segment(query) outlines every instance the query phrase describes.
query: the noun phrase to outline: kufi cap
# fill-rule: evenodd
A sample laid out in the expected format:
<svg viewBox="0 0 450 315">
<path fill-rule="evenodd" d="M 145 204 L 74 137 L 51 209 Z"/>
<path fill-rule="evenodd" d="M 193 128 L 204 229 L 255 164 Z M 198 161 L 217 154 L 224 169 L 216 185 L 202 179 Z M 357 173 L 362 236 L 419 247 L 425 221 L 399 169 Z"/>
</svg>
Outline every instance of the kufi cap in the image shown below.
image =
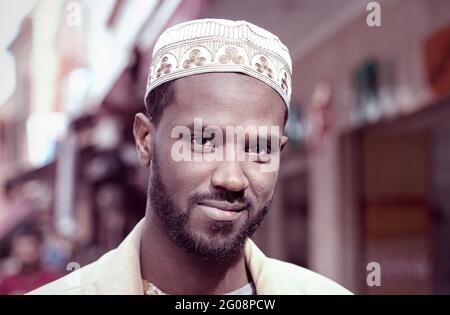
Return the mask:
<svg viewBox="0 0 450 315">
<path fill-rule="evenodd" d="M 154 47 L 152 62 L 150 67 L 146 91 L 145 100 L 150 92 L 159 85 L 169 81 L 195 74 L 217 72 L 240 72 L 260 80 L 272 87 L 283 99 L 288 109 L 291 95 L 291 86 L 292 63 L 288 49 L 275 35 L 264 29 L 245 21 L 235 21 L 220 19 L 200 19 L 186 22 L 170 27 L 160 35 Z"/>
</svg>

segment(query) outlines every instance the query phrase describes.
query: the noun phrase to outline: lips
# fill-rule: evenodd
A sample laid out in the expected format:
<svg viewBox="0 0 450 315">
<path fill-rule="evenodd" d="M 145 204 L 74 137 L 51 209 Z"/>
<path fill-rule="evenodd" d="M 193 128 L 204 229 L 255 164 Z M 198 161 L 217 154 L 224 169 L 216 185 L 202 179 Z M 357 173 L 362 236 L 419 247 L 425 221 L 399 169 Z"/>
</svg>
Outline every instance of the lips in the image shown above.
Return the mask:
<svg viewBox="0 0 450 315">
<path fill-rule="evenodd" d="M 248 207 L 247 206 L 246 204 L 240 203 L 231 203 L 224 201 L 208 200 L 203 201 L 199 202 L 199 205 L 201 205 L 218 209 L 224 211 L 233 211 L 238 212 L 243 210 Z"/>
<path fill-rule="evenodd" d="M 237 203 L 230 203 L 222 201 L 209 200 L 207 201 L 203 201 L 198 203 L 200 209 L 203 213 L 205 215 L 210 219 L 218 221 L 235 221 L 245 212 L 241 210 L 245 210 L 247 208 L 247 204 Z"/>
</svg>

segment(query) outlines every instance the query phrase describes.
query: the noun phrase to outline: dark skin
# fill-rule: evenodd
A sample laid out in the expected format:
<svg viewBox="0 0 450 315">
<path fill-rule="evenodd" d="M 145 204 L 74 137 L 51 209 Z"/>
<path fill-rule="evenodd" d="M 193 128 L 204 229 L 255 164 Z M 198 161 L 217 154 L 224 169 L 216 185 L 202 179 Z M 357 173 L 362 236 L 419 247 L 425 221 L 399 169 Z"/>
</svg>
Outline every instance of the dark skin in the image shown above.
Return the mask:
<svg viewBox="0 0 450 315">
<path fill-rule="evenodd" d="M 278 93 L 266 84 L 252 77 L 236 73 L 206 73 L 182 78 L 175 81 L 176 96 L 174 102 L 165 109 L 159 123 L 155 125 L 142 113 L 135 115 L 134 133 L 140 165 L 148 168 L 156 155 L 164 186 L 169 188 L 174 202 L 179 209 L 186 209 L 187 197 L 193 193 L 202 193 L 220 190 L 244 194 L 253 202 L 255 210 L 261 209 L 273 196 L 278 175 L 278 170 L 271 172 L 261 172 L 260 163 L 253 161 L 174 161 L 171 157 L 171 148 L 176 140 L 171 138 L 171 131 L 176 126 L 187 126 L 193 123 L 194 118 L 202 118 L 204 127 L 211 125 L 222 127 L 229 126 L 279 126 L 281 135 L 277 140 L 279 153 L 284 147 L 288 138 L 283 134 L 285 105 Z M 243 250 L 232 259 L 221 261 L 206 260 L 194 253 L 184 251 L 169 237 L 165 227 L 153 209 L 149 199 L 147 203 L 145 226 L 140 249 L 142 277 L 150 281 L 163 291 L 172 294 L 223 294 L 240 288 L 252 280 L 247 270 Z M 206 241 L 225 242 L 239 231 L 251 214 L 244 210 L 241 216 L 232 222 L 232 229 L 225 234 L 216 232 L 209 228 L 211 218 L 204 215 L 200 208 L 194 207 L 186 226 L 187 231 Z M 225 146 L 232 145 L 225 140 Z"/>
</svg>

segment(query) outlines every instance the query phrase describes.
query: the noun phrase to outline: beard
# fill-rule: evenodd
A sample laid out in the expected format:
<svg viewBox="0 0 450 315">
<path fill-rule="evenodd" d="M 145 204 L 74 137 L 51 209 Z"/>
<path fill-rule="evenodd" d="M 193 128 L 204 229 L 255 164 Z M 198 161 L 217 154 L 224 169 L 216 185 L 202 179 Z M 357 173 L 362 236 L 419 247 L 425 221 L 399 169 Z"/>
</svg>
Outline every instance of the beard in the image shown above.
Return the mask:
<svg viewBox="0 0 450 315">
<path fill-rule="evenodd" d="M 156 157 L 151 162 L 151 169 L 152 169 L 148 194 L 152 209 L 156 213 L 159 220 L 165 228 L 171 240 L 175 242 L 177 246 L 192 254 L 196 255 L 205 260 L 209 260 L 219 262 L 232 260 L 242 253 L 243 248 L 248 237 L 252 236 L 262 223 L 271 205 L 272 198 L 260 209 L 255 209 L 254 203 L 242 194 L 223 190 L 212 193 L 195 193 L 189 196 L 186 209 L 179 209 L 168 190 L 162 181 L 162 176 Z M 216 221 L 209 222 L 209 229 L 216 234 L 221 234 L 222 239 L 218 240 L 209 238 L 189 229 L 189 221 L 192 211 L 198 203 L 203 200 L 216 200 L 232 202 L 234 199 L 247 205 L 246 209 L 241 211 L 247 211 L 247 217 L 245 223 L 234 233 L 234 222 Z"/>
</svg>

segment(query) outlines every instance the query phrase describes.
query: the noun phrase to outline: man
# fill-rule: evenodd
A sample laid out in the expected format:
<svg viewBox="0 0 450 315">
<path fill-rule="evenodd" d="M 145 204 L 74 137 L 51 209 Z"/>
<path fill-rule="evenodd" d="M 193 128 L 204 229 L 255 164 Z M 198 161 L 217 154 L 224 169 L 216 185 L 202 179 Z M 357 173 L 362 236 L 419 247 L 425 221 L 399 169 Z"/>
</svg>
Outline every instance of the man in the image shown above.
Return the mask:
<svg viewBox="0 0 450 315">
<path fill-rule="evenodd" d="M 148 115 L 136 114 L 134 132 L 140 165 L 150 168 L 150 175 L 146 216 L 118 248 L 108 253 L 94 263 L 34 292 L 40 294 L 316 294 L 345 294 L 350 293 L 334 282 L 303 268 L 266 257 L 249 238 L 260 225 L 270 206 L 277 180 L 279 155 L 288 140 L 283 131 L 287 116 L 291 92 L 291 60 L 287 48 L 271 33 L 247 22 L 212 19 L 190 21 L 171 27 L 162 34 L 155 45 L 145 99 Z"/>
</svg>

